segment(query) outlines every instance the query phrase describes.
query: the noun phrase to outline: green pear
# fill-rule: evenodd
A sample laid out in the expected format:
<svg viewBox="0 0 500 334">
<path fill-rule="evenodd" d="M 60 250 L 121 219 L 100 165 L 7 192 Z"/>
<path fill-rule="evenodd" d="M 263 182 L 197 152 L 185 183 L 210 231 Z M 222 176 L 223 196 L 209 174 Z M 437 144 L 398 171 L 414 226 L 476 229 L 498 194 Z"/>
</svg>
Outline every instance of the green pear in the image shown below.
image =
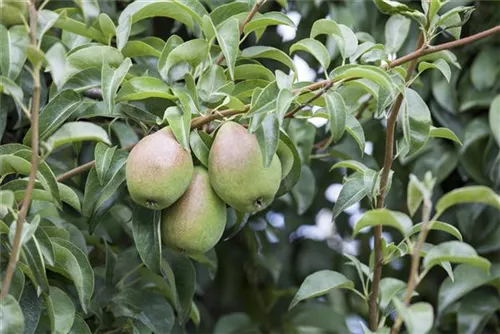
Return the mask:
<svg viewBox="0 0 500 334">
<path fill-rule="evenodd" d="M 160 210 L 169 206 L 179 199 L 184 193 L 190 184 L 193 174 L 193 161 L 190 153 L 183 149 L 174 136 L 170 129 L 167 127 L 155 133 L 147 136 L 140 140 L 138 144 L 133 148 L 128 157 L 126 165 L 126 181 L 131 198 L 140 205 L 152 209 Z"/>
<path fill-rule="evenodd" d="M 294 158 L 293 153 L 290 149 L 284 142 L 280 140 L 277 149 L 276 153 L 280 161 L 281 165 L 282 172 L 281 179 L 285 178 L 290 172 L 293 166 Z"/>
<path fill-rule="evenodd" d="M 27 19 L 28 9 L 28 0 L 0 0 L 0 24 L 5 25 L 3 26 L 9 27 L 13 25 L 23 24 L 23 17 Z"/>
<path fill-rule="evenodd" d="M 212 186 L 221 199 L 238 211 L 243 212 L 255 212 L 260 211 L 270 205 L 279 188 L 281 179 L 281 165 L 276 153 L 274 156 L 269 167 L 264 167 L 261 151 L 256 136 L 250 133 L 240 124 L 233 122 L 227 122 L 220 127 L 212 145 L 209 155 L 208 169 Z"/>
<path fill-rule="evenodd" d="M 226 222 L 226 205 L 217 195 L 211 187 L 208 172 L 204 167 L 195 167 L 192 181 L 184 195 L 175 203 L 170 207 L 162 211 L 162 238 L 164 243 L 171 248 L 176 250 L 185 252 L 189 254 L 197 254 L 204 253 L 213 248 L 220 239 L 224 231 Z"/>
</svg>

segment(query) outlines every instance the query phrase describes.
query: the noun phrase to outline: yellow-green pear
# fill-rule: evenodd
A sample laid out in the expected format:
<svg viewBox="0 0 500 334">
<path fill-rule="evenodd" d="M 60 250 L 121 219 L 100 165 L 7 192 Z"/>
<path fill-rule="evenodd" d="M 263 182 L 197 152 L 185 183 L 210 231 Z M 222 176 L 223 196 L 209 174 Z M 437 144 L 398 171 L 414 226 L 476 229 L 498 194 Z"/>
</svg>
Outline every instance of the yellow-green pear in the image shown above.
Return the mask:
<svg viewBox="0 0 500 334">
<path fill-rule="evenodd" d="M 1 24 L 7 27 L 18 24 L 23 24 L 23 17 L 26 18 L 28 13 L 28 0 L 0 0 L 0 24 Z"/>
<path fill-rule="evenodd" d="M 209 155 L 208 169 L 212 186 L 221 199 L 239 212 L 255 212 L 260 211 L 270 205 L 279 188 L 281 180 L 281 165 L 276 153 L 274 156 L 269 167 L 264 167 L 261 151 L 255 134 L 250 133 L 240 124 L 233 122 L 226 122 L 220 127 L 212 145 Z"/>
<path fill-rule="evenodd" d="M 155 133 L 147 136 L 140 140 L 138 144 L 133 148 L 128 157 L 126 165 L 126 180 L 128 189 L 131 197 L 134 201 L 143 206 L 152 209 L 161 210 L 171 205 L 182 196 L 190 184 L 193 174 L 193 161 L 190 153 L 183 149 L 178 142 L 170 129 L 167 127 Z"/>
<path fill-rule="evenodd" d="M 282 169 L 282 173 L 281 177 L 282 179 L 286 177 L 290 172 L 292 168 L 294 160 L 294 157 L 292 152 L 288 146 L 282 141 L 280 139 L 277 149 L 276 153 L 280 161 Z"/>
<path fill-rule="evenodd" d="M 217 195 L 211 187 L 208 173 L 205 168 L 197 166 L 194 170 L 193 178 L 187 190 L 184 194 L 178 201 L 168 208 L 162 211 L 162 239 L 165 244 L 173 249 L 191 254 L 197 254 L 204 253 L 213 248 L 222 236 L 226 222 L 226 205 Z"/>
</svg>

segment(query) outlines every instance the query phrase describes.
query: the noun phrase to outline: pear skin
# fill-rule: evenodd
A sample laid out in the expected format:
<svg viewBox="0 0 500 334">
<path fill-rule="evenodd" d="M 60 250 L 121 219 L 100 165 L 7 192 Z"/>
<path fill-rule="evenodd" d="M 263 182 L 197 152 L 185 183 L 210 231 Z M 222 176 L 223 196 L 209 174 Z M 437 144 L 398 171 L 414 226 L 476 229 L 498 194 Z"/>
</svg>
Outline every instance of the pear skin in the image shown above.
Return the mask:
<svg viewBox="0 0 500 334">
<path fill-rule="evenodd" d="M 161 210 L 171 205 L 181 197 L 188 187 L 191 181 L 193 173 L 193 161 L 190 153 L 183 149 L 174 136 L 171 130 L 167 127 L 155 133 L 145 137 L 133 148 L 128 157 L 126 165 L 126 180 L 129 192 L 132 199 L 139 204 L 150 209 Z"/>
<path fill-rule="evenodd" d="M 238 211 L 243 212 L 256 212 L 262 210 L 271 204 L 279 188 L 281 179 L 281 165 L 276 153 L 269 167 L 264 167 L 261 151 L 256 136 L 250 133 L 240 124 L 233 122 L 226 122 L 220 128 L 215 138 L 209 154 L 208 169 L 212 186 L 222 200 Z"/>
<path fill-rule="evenodd" d="M 211 187 L 208 173 L 205 168 L 198 166 L 194 168 L 194 173 L 192 181 L 184 195 L 175 203 L 170 207 L 162 211 L 162 240 L 170 248 L 189 254 L 196 254 L 205 253 L 216 245 L 222 236 L 225 228 L 227 216 L 226 205 L 217 195 Z"/>
</svg>

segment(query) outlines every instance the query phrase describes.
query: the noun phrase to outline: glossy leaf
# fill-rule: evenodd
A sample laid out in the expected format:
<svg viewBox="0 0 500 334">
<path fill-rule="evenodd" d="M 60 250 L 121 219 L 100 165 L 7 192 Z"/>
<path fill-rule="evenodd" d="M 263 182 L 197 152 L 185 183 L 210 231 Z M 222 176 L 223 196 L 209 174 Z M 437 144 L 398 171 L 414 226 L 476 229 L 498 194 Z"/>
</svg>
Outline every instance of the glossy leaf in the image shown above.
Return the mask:
<svg viewBox="0 0 500 334">
<path fill-rule="evenodd" d="M 383 277 L 380 282 L 380 297 L 379 304 L 382 309 L 387 309 L 394 298 L 402 297 L 406 289 L 407 284 L 403 281 L 390 277 Z"/>
<path fill-rule="evenodd" d="M 401 212 L 393 211 L 386 209 L 376 209 L 374 210 L 370 210 L 364 213 L 359 220 L 358 219 L 353 228 L 353 235 L 356 235 L 362 229 L 368 227 L 372 227 L 380 225 L 393 227 L 399 230 L 404 236 L 408 235 L 411 231 L 413 225 L 411 219 L 405 214 Z"/>
<path fill-rule="evenodd" d="M 164 80 L 171 82 L 182 79 L 186 73 L 194 70 L 206 57 L 208 53 L 208 45 L 206 41 L 201 39 L 193 39 L 177 46 L 167 54 L 166 58 L 160 57 L 158 64 L 158 70 Z"/>
<path fill-rule="evenodd" d="M 500 134 L 498 130 L 498 124 L 500 124 L 500 95 L 497 95 L 493 101 L 492 102 L 489 111 L 489 124 L 494 137 L 496 141 L 498 146 L 500 146 Z"/>
<path fill-rule="evenodd" d="M 156 97 L 170 100 L 175 99 L 175 96 L 170 93 L 170 87 L 166 84 L 160 79 L 153 77 L 136 77 L 130 80 L 129 80 L 123 84 L 116 97 L 116 102 L 125 101 L 144 100 L 144 99 Z"/>
<path fill-rule="evenodd" d="M 311 169 L 307 164 L 302 164 L 300 172 L 300 177 L 295 185 L 291 191 L 292 195 L 297 203 L 297 213 L 300 215 L 306 212 L 312 204 L 314 199 L 314 195 L 316 191 L 316 181 L 315 176 Z"/>
<path fill-rule="evenodd" d="M 171 129 L 177 140 L 185 150 L 189 151 L 189 135 L 190 129 L 191 113 L 187 110 L 182 111 L 180 107 L 174 106 L 176 107 L 169 107 L 165 110 L 164 117 L 168 122 Z"/>
<path fill-rule="evenodd" d="M 12 80 L 16 80 L 21 71 L 27 56 L 27 48 L 30 41 L 28 33 L 24 26 L 14 26 L 9 29 L 2 25 L 0 25 L 0 68 L 2 75 Z"/>
<path fill-rule="evenodd" d="M 441 128 L 443 127 L 438 128 L 431 126 L 429 134 L 430 137 L 438 138 L 442 138 L 451 140 L 461 145 L 463 144 L 453 131 L 447 128 Z"/>
<path fill-rule="evenodd" d="M 293 27 L 294 25 L 293 21 L 291 21 L 289 17 L 283 13 L 279 12 L 267 12 L 257 17 L 256 17 L 245 25 L 244 30 L 243 29 L 244 34 L 248 34 L 254 31 L 262 28 L 266 28 L 269 26 L 279 25 L 283 25 Z"/>
<path fill-rule="evenodd" d="M 255 132 L 262 155 L 263 161 L 265 167 L 269 167 L 275 156 L 276 151 L 278 146 L 280 131 L 279 127 L 279 123 L 275 113 L 270 113 L 264 117 L 260 127 Z"/>
<path fill-rule="evenodd" d="M 480 268 L 486 271 L 489 270 L 491 263 L 486 259 L 477 255 L 477 253 L 474 248 L 467 244 L 459 241 L 448 241 L 450 242 L 445 242 L 433 247 L 427 254 L 424 259 L 423 264 L 424 268 L 430 268 L 445 261 L 448 261 L 452 263 L 466 263 Z"/>
<path fill-rule="evenodd" d="M 234 69 L 239 50 L 239 43 L 240 39 L 239 28 L 239 24 L 238 19 L 232 18 L 225 21 L 218 27 L 216 32 L 217 40 L 220 46 L 224 56 L 226 64 L 227 64 L 231 78 L 234 79 Z"/>
<path fill-rule="evenodd" d="M 156 210 L 150 210 L 137 205 L 134 209 L 132 221 L 132 230 L 136 248 L 144 264 L 154 272 L 159 273 L 160 271 L 161 255 L 162 254 L 161 247 L 160 224 L 161 212 Z"/>
<path fill-rule="evenodd" d="M 122 54 L 126 57 L 135 58 L 133 57 L 153 56 L 159 58 L 163 49 L 165 45 L 165 42 L 159 38 L 155 37 L 147 37 L 140 40 L 136 40 L 130 41 L 126 44 L 122 50 Z"/>
<path fill-rule="evenodd" d="M 438 221 L 431 221 L 429 225 L 429 229 L 432 230 L 440 231 L 445 232 L 453 236 L 459 240 L 459 241 L 463 241 L 463 238 L 459 230 L 455 227 L 454 226 L 444 222 Z M 422 223 L 418 223 L 413 226 L 411 231 L 409 234 L 409 236 L 413 235 L 420 232 L 422 227 Z"/>
<path fill-rule="evenodd" d="M 117 90 L 121 83 L 124 79 L 129 70 L 132 65 L 131 59 L 126 58 L 123 62 L 117 69 L 112 69 L 107 63 L 103 64 L 101 73 L 102 79 L 101 88 L 103 99 L 107 106 L 110 113 L 113 111 L 115 104 L 114 102 Z"/>
<path fill-rule="evenodd" d="M 430 112 L 426 104 L 417 92 L 409 88 L 405 88 L 404 97 L 404 104 L 402 107 L 402 123 L 405 142 L 408 146 L 408 151 L 407 155 L 411 156 L 423 147 L 429 136 L 431 123 L 431 119 Z"/>
<path fill-rule="evenodd" d="M 11 295 L 7 294 L 0 302 L 0 319 L 3 319 L 0 322 L 0 333 L 23 333 L 24 329 L 24 317 L 21 309 L 16 299 Z"/>
<path fill-rule="evenodd" d="M 374 0 L 374 2 L 378 8 L 382 13 L 391 15 L 398 14 L 406 16 L 411 18 L 417 21 L 421 26 L 425 25 L 427 20 L 425 15 L 417 10 L 409 7 L 406 5 L 397 1 L 385 0 Z"/>
<path fill-rule="evenodd" d="M 411 20 L 401 15 L 396 14 L 391 16 L 387 21 L 385 27 L 385 36 L 386 44 L 385 42 L 386 49 L 388 53 L 394 53 L 398 52 L 404 43 L 407 37 L 410 28 Z"/>
<path fill-rule="evenodd" d="M 335 288 L 354 289 L 354 283 L 346 278 L 345 276 L 337 272 L 329 270 L 320 270 L 306 277 L 304 281 L 290 303 L 289 310 L 296 306 L 299 302 L 303 300 L 320 296 L 326 294 Z"/>
<path fill-rule="evenodd" d="M 323 44 L 316 40 L 311 38 L 307 38 L 299 41 L 294 44 L 290 48 L 290 54 L 291 54 L 297 51 L 304 51 L 309 53 L 314 56 L 314 57 L 319 63 L 326 72 L 328 68 L 330 63 L 330 56 L 327 49 Z"/>
<path fill-rule="evenodd" d="M 337 163 L 333 165 L 330 169 L 330 171 L 335 170 L 333 169 L 344 168 L 351 169 L 358 172 L 363 173 L 368 169 L 364 164 L 355 160 L 345 160 Z"/>
<path fill-rule="evenodd" d="M 433 326 L 434 320 L 434 315 L 432 306 L 428 303 L 422 302 L 415 303 L 408 307 L 405 307 L 403 303 L 398 299 L 394 298 L 393 302 L 399 315 L 403 320 L 405 324 L 409 334 L 425 334 L 429 332 Z"/>
<path fill-rule="evenodd" d="M 280 141 L 292 152 L 293 158 L 293 163 L 290 172 L 283 178 L 281 182 L 280 187 L 275 197 L 279 197 L 289 191 L 299 182 L 302 168 L 301 167 L 302 164 L 300 156 L 295 145 L 288 135 L 284 131 L 280 131 Z M 302 196 L 296 193 L 298 199 Z M 311 193 L 314 193 L 314 188 Z M 310 189 L 315 187 L 309 187 Z M 307 197 L 307 194 L 303 195 Z M 301 201 L 298 203 L 302 203 Z M 303 207 L 307 207 L 306 205 Z M 302 211 L 302 209 L 298 211 Z"/>
<path fill-rule="evenodd" d="M 339 141 L 342 137 L 346 128 L 346 121 L 347 115 L 345 102 L 340 94 L 336 92 L 328 92 L 325 96 L 326 104 L 326 108 L 329 114 L 330 130 L 333 142 L 335 143 Z"/>
<path fill-rule="evenodd" d="M 45 302 L 50 320 L 51 330 L 57 333 L 68 333 L 71 329 L 73 325 L 75 317 L 76 311 L 75 307 L 71 299 L 64 291 L 57 287 L 51 286 L 49 291 L 49 295 L 46 297 Z"/>
<path fill-rule="evenodd" d="M 81 48 L 69 54 L 67 58 L 68 64 L 68 70 L 67 75 L 69 76 L 85 69 L 92 68 L 102 68 L 103 63 L 106 63 L 110 66 L 118 66 L 124 61 L 123 55 L 116 49 L 110 46 L 92 45 L 87 47 Z"/>
<path fill-rule="evenodd" d="M 296 72 L 295 66 L 291 58 L 287 54 L 280 50 L 276 48 L 267 46 L 252 46 L 245 49 L 241 51 L 241 57 L 257 59 L 261 58 L 272 59 L 282 63 L 295 72 Z"/>
<path fill-rule="evenodd" d="M 440 198 L 436 205 L 437 216 L 452 206 L 467 203 L 481 203 L 493 206 L 500 210 L 500 195 L 496 194 L 493 190 L 487 187 L 483 186 L 470 186 L 466 187 L 460 188 L 451 191 Z"/>
<path fill-rule="evenodd" d="M 343 186 L 335 203 L 333 210 L 333 219 L 339 216 L 345 209 L 358 202 L 362 200 L 366 195 L 366 191 L 364 181 L 362 177 L 357 177 L 348 179 Z"/>
<path fill-rule="evenodd" d="M 62 126 L 53 134 L 47 138 L 47 144 L 51 151 L 61 146 L 69 143 L 85 141 L 94 141 L 103 142 L 111 146 L 111 142 L 106 131 L 96 124 L 89 122 L 68 122 Z"/>
<path fill-rule="evenodd" d="M 319 35 L 324 34 L 332 36 L 337 44 L 343 59 L 350 57 L 356 51 L 358 44 L 357 38 L 353 32 L 346 26 L 339 24 L 332 20 L 326 19 L 322 19 L 315 21 L 311 29 L 310 36 L 312 39 Z"/>
<path fill-rule="evenodd" d="M 432 63 L 426 62 L 420 62 L 418 66 L 418 71 L 421 73 L 426 70 L 429 69 L 436 69 L 440 71 L 443 75 L 447 81 L 449 83 L 451 79 L 451 69 L 447 62 L 442 59 L 438 59 Z"/>
</svg>

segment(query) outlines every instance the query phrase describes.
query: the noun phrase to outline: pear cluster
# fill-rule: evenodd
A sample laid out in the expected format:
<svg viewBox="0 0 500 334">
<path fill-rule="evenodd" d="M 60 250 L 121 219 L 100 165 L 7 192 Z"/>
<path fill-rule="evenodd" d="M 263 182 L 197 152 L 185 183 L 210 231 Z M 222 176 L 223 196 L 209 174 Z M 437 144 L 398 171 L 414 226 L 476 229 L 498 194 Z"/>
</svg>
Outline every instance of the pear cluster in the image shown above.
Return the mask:
<svg viewBox="0 0 500 334">
<path fill-rule="evenodd" d="M 204 253 L 213 248 L 220 239 L 224 231 L 227 217 L 226 204 L 241 212 L 256 212 L 262 210 L 271 204 L 279 188 L 282 179 L 291 169 L 293 156 L 287 146 L 281 143 L 268 168 L 264 164 L 257 138 L 238 123 L 229 121 L 223 124 L 218 130 L 209 153 L 208 168 L 201 166 L 194 166 L 191 154 L 181 147 L 169 126 L 143 138 L 130 152 L 126 166 L 126 181 L 131 198 L 140 205 L 155 210 L 162 210 L 162 240 L 168 247 L 189 254 Z"/>
</svg>

